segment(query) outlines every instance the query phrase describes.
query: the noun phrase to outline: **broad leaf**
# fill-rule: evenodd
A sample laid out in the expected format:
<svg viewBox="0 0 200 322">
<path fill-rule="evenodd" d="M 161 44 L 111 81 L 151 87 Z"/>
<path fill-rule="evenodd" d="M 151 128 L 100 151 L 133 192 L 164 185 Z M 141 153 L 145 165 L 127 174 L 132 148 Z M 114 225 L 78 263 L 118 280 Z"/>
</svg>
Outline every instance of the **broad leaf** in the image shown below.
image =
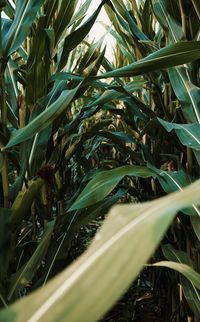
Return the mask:
<svg viewBox="0 0 200 322">
<path fill-rule="evenodd" d="M 102 315 L 106 313 L 125 291 L 130 284 L 137 276 L 149 258 L 155 250 L 173 219 L 177 211 L 183 208 L 191 206 L 192 203 L 200 203 L 199 195 L 200 183 L 199 180 L 183 191 L 175 193 L 151 202 L 133 205 L 125 205 L 115 206 L 110 212 L 104 224 L 95 237 L 93 242 L 86 253 L 81 256 L 78 260 L 52 280 L 45 286 L 7 309 L 0 312 L 0 321 L 19 322 L 60 321 L 80 321 L 83 317 L 88 322 L 98 321 Z"/>
<path fill-rule="evenodd" d="M 134 63 L 128 65 L 124 67 L 108 72 L 96 77 L 97 78 L 122 77 L 127 77 L 145 74 L 149 72 L 163 69 L 172 67 L 177 65 L 181 65 L 198 59 L 200 58 L 200 41 L 186 41 L 182 42 L 167 46 L 161 49 Z"/>
<path fill-rule="evenodd" d="M 200 282 L 199 276 L 200 275 L 195 272 L 193 272 L 193 279 L 189 279 L 189 281 L 185 277 L 181 276 L 180 277 L 180 281 L 183 287 L 183 291 L 186 298 L 191 308 L 195 314 L 195 316 L 196 316 L 200 317 L 200 294 L 198 290 L 196 288 L 196 283 L 199 290 L 200 288 Z M 177 250 L 170 245 L 163 245 L 162 248 L 163 252 L 165 256 L 168 260 L 192 266 L 192 263 L 186 252 L 181 251 Z M 192 269 L 191 267 L 190 274 L 191 274 Z M 194 279 L 195 283 L 194 285 L 193 280 Z M 197 281 L 198 279 L 199 283 L 197 283 L 196 279 Z"/>
<path fill-rule="evenodd" d="M 15 145 L 25 141 L 27 140 L 45 128 L 61 115 L 71 102 L 77 92 L 77 91 L 79 87 L 78 85 L 75 89 L 69 90 L 64 90 L 57 100 L 35 118 L 27 125 L 23 128 L 15 131 L 12 134 L 10 139 L 8 143 L 5 148 L 6 149 L 7 149 Z"/>
<path fill-rule="evenodd" d="M 26 1 L 22 0 L 18 0 L 16 3 L 15 16 L 14 20 L 8 32 L 4 38 L 3 49 L 4 47 L 4 55 L 5 59 L 17 49 L 19 48 L 22 43 L 23 43 L 29 32 L 32 25 L 32 24 L 36 18 L 37 14 L 38 11 L 43 4 L 45 0 L 28 0 Z"/>
<path fill-rule="evenodd" d="M 162 169 L 158 169 L 149 164 L 148 165 L 149 169 L 152 169 L 157 174 L 157 178 L 165 192 L 168 193 L 174 192 L 179 190 L 183 191 L 185 187 L 187 187 L 192 181 L 191 179 L 184 170 L 172 171 L 163 171 Z M 193 215 L 191 216 L 198 215 L 200 218 L 200 212 L 199 207 L 195 206 L 194 204 L 192 208 L 187 208 L 182 210 L 182 212 L 188 215 Z"/>
<path fill-rule="evenodd" d="M 80 209 L 91 205 L 103 199 L 111 192 L 124 176 L 135 176 L 145 178 L 147 178 L 155 175 L 155 173 L 145 167 L 139 166 L 128 166 L 130 165 L 112 169 L 114 170 L 103 171 L 95 176 L 87 185 L 80 194 L 77 199 L 71 207 L 70 210 Z"/>
<path fill-rule="evenodd" d="M 200 123 L 200 99 L 199 101 L 200 93 L 200 88 L 194 85 L 190 80 L 188 72 L 186 68 L 184 67 L 178 67 L 176 68 L 172 68 L 168 71 L 171 83 L 174 91 L 178 99 L 180 100 L 183 111 L 184 114 L 186 119 L 187 119 L 191 122 L 196 122 Z"/>
<path fill-rule="evenodd" d="M 179 68 L 172 68 L 168 71 L 171 83 L 174 91 L 177 97 L 180 101 L 182 105 L 183 111 L 188 119 L 191 121 L 200 123 L 200 108 L 199 101 L 200 89 L 191 82 L 187 67 L 181 67 Z M 165 30 L 167 29 L 169 34 L 169 38 L 173 43 L 177 43 L 179 41 L 184 38 L 182 27 L 168 12 L 166 6 L 166 1 L 160 0 L 161 1 L 153 0 L 153 7 L 159 22 Z"/>
<path fill-rule="evenodd" d="M 173 262 L 171 261 L 162 261 L 152 265 L 155 266 L 160 266 L 168 268 L 175 270 L 180 273 L 184 275 L 194 286 L 200 290 L 200 274 L 199 274 L 191 267 L 185 264 Z"/>
<path fill-rule="evenodd" d="M 183 124 L 171 123 L 158 118 L 158 120 L 167 131 L 170 132 L 174 129 L 179 139 L 183 145 L 191 148 L 196 150 L 200 150 L 200 124 L 196 123 L 190 124 Z"/>
</svg>

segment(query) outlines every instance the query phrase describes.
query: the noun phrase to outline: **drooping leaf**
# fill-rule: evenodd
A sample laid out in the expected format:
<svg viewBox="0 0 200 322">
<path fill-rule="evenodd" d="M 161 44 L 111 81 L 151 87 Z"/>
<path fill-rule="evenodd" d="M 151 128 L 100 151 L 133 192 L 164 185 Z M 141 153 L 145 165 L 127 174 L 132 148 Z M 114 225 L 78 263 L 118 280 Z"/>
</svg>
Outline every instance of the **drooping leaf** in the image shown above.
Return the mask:
<svg viewBox="0 0 200 322">
<path fill-rule="evenodd" d="M 169 11 L 168 11 L 166 6 L 167 4 L 168 3 L 164 0 L 153 0 L 152 3 L 153 3 L 153 7 L 154 13 L 164 30 L 168 32 L 169 37 L 170 41 L 174 42 L 174 43 L 184 39 L 184 37 L 181 24 L 171 16 Z"/>
<path fill-rule="evenodd" d="M 103 74 L 95 77 L 97 78 L 122 77 L 127 77 L 141 75 L 149 72 L 163 69 L 168 68 L 175 66 L 180 65 L 199 59 L 200 55 L 200 41 L 185 41 L 170 45 L 169 45 L 164 48 L 160 49 L 144 58 L 134 63 L 130 64 L 126 66 Z"/>
<path fill-rule="evenodd" d="M 183 124 L 171 123 L 158 118 L 158 120 L 167 131 L 170 132 L 174 129 L 179 139 L 183 145 L 191 148 L 196 150 L 200 150 L 200 125 L 199 123 L 187 124 Z"/>
<path fill-rule="evenodd" d="M 180 101 L 182 105 L 183 111 L 187 119 L 191 121 L 200 123 L 200 110 L 199 101 L 200 89 L 192 83 L 186 66 L 182 67 L 169 69 L 168 73 L 169 73 L 170 80 L 174 91 L 177 97 Z M 176 43 L 184 38 L 182 27 L 170 14 L 167 10 L 166 1 L 162 0 L 161 1 L 153 0 L 153 6 L 154 10 L 159 22 L 166 31 L 166 28 L 169 34 L 169 38 L 171 42 Z"/>
<path fill-rule="evenodd" d="M 182 251 L 176 249 L 170 245 L 162 245 L 162 250 L 166 258 L 170 261 L 172 261 L 177 262 L 183 264 L 189 265 L 190 269 L 188 273 L 190 277 L 188 282 L 187 278 L 189 277 L 187 275 L 185 279 L 185 277 L 181 275 L 180 277 L 180 281 L 183 287 L 183 291 L 186 298 L 191 308 L 195 314 L 195 316 L 200 317 L 200 293 L 196 288 L 196 284 L 198 289 L 200 286 L 200 280 L 197 273 L 192 270 L 193 266 L 192 262 L 186 253 Z M 191 272 L 193 277 L 191 280 Z M 196 281 L 199 280 L 199 283 Z M 172 263 L 173 266 L 173 262 Z"/>
<path fill-rule="evenodd" d="M 77 92 L 77 91 L 79 87 L 78 85 L 75 89 L 69 90 L 64 90 L 57 100 L 46 109 L 40 114 L 30 122 L 24 128 L 17 130 L 12 134 L 10 139 L 8 143 L 5 148 L 6 149 L 7 149 L 15 145 L 25 141 L 27 140 L 45 128 L 50 124 L 59 116 L 60 116 L 67 107 L 71 102 Z"/>
<path fill-rule="evenodd" d="M 172 171 L 165 171 L 161 169 L 158 169 L 149 164 L 148 163 L 148 167 L 153 170 L 157 174 L 157 178 L 165 192 L 168 193 L 174 192 L 179 190 L 182 191 L 192 182 L 192 180 L 189 176 L 184 170 Z M 182 210 L 182 212 L 188 215 L 192 215 L 192 216 L 196 215 L 200 216 L 200 212 L 199 207 L 198 207 L 194 205 L 193 206 L 192 208 L 187 208 Z"/>
<path fill-rule="evenodd" d="M 71 207 L 70 210 L 73 210 L 83 208 L 98 202 L 103 199 L 111 192 L 124 176 L 136 176 L 146 178 L 153 176 L 155 173 L 145 167 L 139 166 L 121 166 L 123 167 L 116 168 L 112 170 L 103 171 L 95 176 L 87 185 L 80 194 L 77 199 Z"/>
<path fill-rule="evenodd" d="M 192 203 L 200 203 L 199 195 L 200 183 L 199 180 L 183 191 L 174 193 L 154 201 L 141 204 L 131 205 L 118 205 L 111 210 L 104 224 L 95 237 L 93 242 L 86 253 L 81 256 L 78 260 L 52 280 L 44 287 L 8 308 L 0 312 L 0 321 L 19 322 L 36 322 L 45 321 L 49 322 L 53 320 L 60 321 L 79 321 L 83 318 L 89 322 L 96 321 L 109 310 L 116 301 L 125 291 L 130 284 L 137 276 L 149 258 L 156 248 L 173 219 L 177 211 L 183 208 L 191 206 Z"/>
<path fill-rule="evenodd" d="M 168 268 L 175 270 L 180 273 L 184 275 L 189 281 L 193 283 L 194 286 L 200 290 L 200 274 L 199 274 L 191 267 L 185 264 L 173 262 L 171 261 L 162 261 L 152 265 L 155 266 L 160 266 Z"/>
</svg>

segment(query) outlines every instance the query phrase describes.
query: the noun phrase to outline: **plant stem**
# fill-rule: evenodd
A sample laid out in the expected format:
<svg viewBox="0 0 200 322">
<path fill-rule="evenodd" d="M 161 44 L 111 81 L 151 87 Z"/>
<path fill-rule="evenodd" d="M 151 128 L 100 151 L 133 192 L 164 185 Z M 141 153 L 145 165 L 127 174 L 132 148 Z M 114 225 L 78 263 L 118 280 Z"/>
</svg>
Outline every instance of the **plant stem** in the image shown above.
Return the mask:
<svg viewBox="0 0 200 322">
<path fill-rule="evenodd" d="M 182 24 L 182 30 L 185 37 L 186 37 L 186 29 L 187 31 L 186 22 L 186 17 L 184 7 L 183 0 L 179 0 L 179 4 L 181 16 Z"/>
<path fill-rule="evenodd" d="M 191 0 L 193 4 L 194 8 L 199 19 L 200 21 L 200 5 L 199 0 Z"/>
</svg>

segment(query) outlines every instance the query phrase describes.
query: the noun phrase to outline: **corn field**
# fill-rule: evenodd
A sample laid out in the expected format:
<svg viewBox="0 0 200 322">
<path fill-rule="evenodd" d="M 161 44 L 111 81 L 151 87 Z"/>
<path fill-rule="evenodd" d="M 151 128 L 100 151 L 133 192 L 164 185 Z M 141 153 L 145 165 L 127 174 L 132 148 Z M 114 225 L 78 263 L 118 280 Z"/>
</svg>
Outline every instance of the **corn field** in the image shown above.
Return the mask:
<svg viewBox="0 0 200 322">
<path fill-rule="evenodd" d="M 0 235 L 0 322 L 105 322 L 122 321 L 151 322 L 200 322 L 200 87 L 200 0 L 102 0 L 92 13 L 87 14 L 92 0 L 0 0 Z M 103 8 L 109 18 L 110 26 L 102 21 L 102 26 L 115 40 L 113 51 L 113 61 L 107 60 L 103 37 L 92 42 L 88 36 Z"/>
</svg>

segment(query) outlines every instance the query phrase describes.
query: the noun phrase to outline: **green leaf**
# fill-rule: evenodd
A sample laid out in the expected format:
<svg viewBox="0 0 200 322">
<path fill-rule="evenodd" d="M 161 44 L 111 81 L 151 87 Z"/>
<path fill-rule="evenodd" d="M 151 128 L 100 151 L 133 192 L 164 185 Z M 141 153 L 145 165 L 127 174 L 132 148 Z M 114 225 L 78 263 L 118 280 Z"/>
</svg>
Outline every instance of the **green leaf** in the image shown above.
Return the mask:
<svg viewBox="0 0 200 322">
<path fill-rule="evenodd" d="M 64 42 L 63 49 L 59 64 L 58 70 L 61 70 L 65 65 L 66 64 L 69 52 L 73 50 L 78 44 L 82 42 L 82 41 L 88 34 L 100 12 L 102 7 L 105 3 L 109 1 L 110 0 L 103 0 L 91 17 L 80 27 L 76 30 L 74 31 L 66 37 Z"/>
<path fill-rule="evenodd" d="M 191 62 L 200 58 L 200 41 L 184 41 L 171 45 L 167 46 L 161 49 L 134 63 L 130 64 L 126 66 L 103 74 L 95 77 L 99 79 L 101 78 L 118 77 L 127 77 L 140 75 L 145 74 L 149 72 L 163 69 L 172 67 L 177 65 L 181 65 L 186 63 Z"/>
<path fill-rule="evenodd" d="M 200 123 L 200 102 L 199 98 L 200 94 L 200 88 L 196 86 L 190 81 L 187 70 L 185 67 L 180 67 L 178 68 L 172 68 L 168 71 L 171 83 L 174 91 L 178 99 L 180 100 L 184 115 L 190 122 L 196 122 Z"/>
<path fill-rule="evenodd" d="M 35 198 L 38 194 L 40 190 L 44 183 L 44 180 L 40 178 L 35 179 L 37 180 L 32 180 L 28 182 L 28 189 L 27 187 L 23 187 L 23 188 L 18 194 L 13 204 L 11 209 L 12 211 L 12 223 L 13 227 L 21 222 L 27 214 Z"/>
<path fill-rule="evenodd" d="M 193 276 L 195 281 L 195 285 L 191 279 L 190 282 L 182 276 L 180 276 L 180 281 L 183 287 L 183 291 L 186 298 L 191 308 L 195 314 L 195 316 L 196 316 L 200 317 L 200 294 L 196 288 L 196 279 L 200 280 L 198 274 L 193 274 Z M 193 265 L 192 262 L 186 253 L 182 251 L 177 250 L 170 245 L 162 245 L 162 250 L 165 256 L 168 260 L 173 261 L 191 266 Z M 199 282 L 197 285 L 198 289 L 200 285 L 200 283 Z"/>
<path fill-rule="evenodd" d="M 162 261 L 152 265 L 155 266 L 160 266 L 170 268 L 177 271 L 178 272 L 184 275 L 194 286 L 200 290 L 200 274 L 199 274 L 191 267 L 185 264 L 173 262 L 171 261 Z"/>
<path fill-rule="evenodd" d="M 0 282 L 4 281 L 7 278 L 10 258 L 10 249 L 11 229 L 11 210 L 9 209 L 4 208 L 0 208 L 0 233 L 1 231 L 0 238 L 0 259 L 1 263 L 3 263 L 0 267 Z"/>
<path fill-rule="evenodd" d="M 66 1 L 62 1 L 59 9 L 58 15 L 57 15 L 55 20 L 54 21 L 53 27 L 55 34 L 56 43 L 58 43 L 59 40 L 62 35 L 62 34 L 69 25 L 72 17 L 75 11 L 78 0 L 72 0 L 67 2 Z"/>
<path fill-rule="evenodd" d="M 48 222 L 48 223 L 44 231 L 41 241 L 40 241 L 38 246 L 33 254 L 26 264 L 12 277 L 11 282 L 12 282 L 9 291 L 8 295 L 8 299 L 11 300 L 13 293 L 15 292 L 22 287 L 27 285 L 30 282 L 37 272 L 37 270 L 40 265 L 42 260 L 47 252 L 55 222 L 54 221 L 52 222 Z"/>
<path fill-rule="evenodd" d="M 167 131 L 170 132 L 174 129 L 179 139 L 183 145 L 191 148 L 196 150 L 200 150 L 200 124 L 197 123 L 193 124 L 183 124 L 171 123 L 158 118 L 158 120 Z"/>
<path fill-rule="evenodd" d="M 83 208 L 91 205 L 103 199 L 111 192 L 124 176 L 136 176 L 146 178 L 156 175 L 153 171 L 149 170 L 145 167 L 139 166 L 123 166 L 113 169 L 114 170 L 103 171 L 95 176 L 87 185 L 83 190 L 77 199 L 74 203 L 69 210 L 73 210 Z"/>
<path fill-rule="evenodd" d="M 200 123 L 200 105 L 199 101 L 200 89 L 191 82 L 189 74 L 185 66 L 178 68 L 172 68 L 168 71 L 171 83 L 174 91 L 177 97 L 180 101 L 182 105 L 183 111 L 187 118 L 191 121 Z M 166 5 L 166 1 L 160 0 L 162 1 L 157 1 L 153 1 L 154 12 L 155 12 L 159 22 L 163 28 L 168 30 L 170 40 L 175 43 L 179 41 L 184 38 L 182 30 L 182 26 L 171 16 L 167 10 Z"/>
<path fill-rule="evenodd" d="M 199 240 L 200 242 L 200 216 L 191 216 L 190 219 L 191 223 L 195 233 Z"/>
<path fill-rule="evenodd" d="M 176 212 L 183 208 L 191 206 L 192 203 L 200 203 L 199 194 L 200 184 L 199 180 L 183 191 L 172 194 L 154 201 L 140 204 L 130 205 L 118 205 L 111 209 L 102 227 L 96 235 L 93 242 L 87 251 L 76 261 L 68 268 L 53 279 L 44 287 L 40 289 L 6 309 L 0 311 L 0 321 L 19 322 L 82 321 L 83 315 L 86 322 L 91 322 L 99 320 L 113 305 L 122 295 L 130 284 L 137 276 L 145 264 L 156 249 L 164 234 L 168 228 L 174 217 Z"/>
<path fill-rule="evenodd" d="M 169 193 L 174 192 L 179 190 L 183 191 L 185 187 L 187 187 L 192 181 L 192 180 L 189 176 L 184 170 L 172 171 L 163 171 L 162 169 L 158 169 L 149 164 L 148 163 L 148 168 L 153 170 L 157 174 L 157 178 L 162 187 L 166 193 Z M 188 215 L 192 216 L 196 215 L 200 216 L 200 208 L 196 206 L 194 204 L 192 208 L 183 209 L 182 212 Z"/>
<path fill-rule="evenodd" d="M 17 49 L 19 48 L 22 43 L 23 43 L 29 32 L 33 22 L 35 20 L 38 11 L 45 1 L 46 0 L 28 0 L 26 1 L 22 0 L 18 0 L 16 3 L 15 17 L 13 22 L 8 32 L 3 39 L 4 57 L 5 59 Z"/>
<path fill-rule="evenodd" d="M 8 143 L 5 147 L 5 149 L 7 149 L 15 145 L 25 141 L 27 140 L 45 128 L 61 115 L 71 102 L 76 94 L 79 87 L 78 85 L 77 87 L 71 90 L 64 90 L 56 101 L 52 104 L 40 114 L 36 117 L 28 124 L 23 128 L 15 131 L 12 134 L 10 139 Z"/>
<path fill-rule="evenodd" d="M 6 5 L 4 9 L 5 14 L 11 19 L 13 20 L 14 18 L 15 11 L 12 5 L 11 5 L 9 1 L 6 1 Z"/>
<path fill-rule="evenodd" d="M 163 29 L 168 31 L 170 41 L 175 42 L 177 42 L 183 39 L 184 37 L 182 30 L 182 27 L 178 21 L 173 18 L 168 11 L 166 6 L 167 4 L 168 3 L 164 0 L 154 0 L 152 1 L 153 5 L 153 10 L 159 22 L 163 28 Z"/>
</svg>

